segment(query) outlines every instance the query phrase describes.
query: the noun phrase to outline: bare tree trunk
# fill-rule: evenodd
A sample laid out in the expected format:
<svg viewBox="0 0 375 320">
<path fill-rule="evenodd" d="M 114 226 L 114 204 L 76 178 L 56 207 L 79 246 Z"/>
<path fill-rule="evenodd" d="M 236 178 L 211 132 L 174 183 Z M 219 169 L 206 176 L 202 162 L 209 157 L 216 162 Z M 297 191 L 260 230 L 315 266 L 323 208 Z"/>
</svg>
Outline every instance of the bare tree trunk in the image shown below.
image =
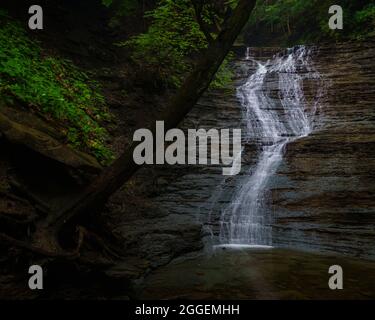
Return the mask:
<svg viewBox="0 0 375 320">
<path fill-rule="evenodd" d="M 209 46 L 203 54 L 193 70 L 176 94 L 171 100 L 168 106 L 166 113 L 158 119 L 164 119 L 166 130 L 176 127 L 196 103 L 209 86 L 216 73 L 248 19 L 255 5 L 256 0 L 240 0 L 232 15 L 223 23 L 222 30 L 218 36 Z M 43 239 L 48 233 L 56 237 L 63 226 L 73 218 L 87 216 L 96 212 L 102 209 L 109 197 L 115 192 L 135 173 L 139 166 L 134 163 L 133 158 L 133 153 L 134 149 L 138 143 L 133 143 L 127 151 L 110 166 L 103 171 L 86 189 L 78 198 L 54 214 L 50 214 L 41 224 L 37 226 Z M 36 242 L 41 242 L 38 238 Z M 150 129 L 154 132 L 154 128 Z"/>
</svg>

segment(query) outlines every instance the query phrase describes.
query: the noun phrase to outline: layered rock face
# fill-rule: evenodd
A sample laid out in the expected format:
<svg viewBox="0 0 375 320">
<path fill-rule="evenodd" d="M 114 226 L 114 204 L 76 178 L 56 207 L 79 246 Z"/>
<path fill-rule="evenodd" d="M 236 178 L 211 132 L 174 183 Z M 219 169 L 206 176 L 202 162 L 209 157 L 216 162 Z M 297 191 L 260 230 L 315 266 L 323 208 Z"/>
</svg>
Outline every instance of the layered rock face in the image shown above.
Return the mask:
<svg viewBox="0 0 375 320">
<path fill-rule="evenodd" d="M 375 44 L 347 44 L 312 49 L 311 55 L 313 67 L 322 75 L 319 81 L 312 79 L 303 82 L 303 90 L 307 102 L 315 101 L 320 91 L 319 109 L 314 120 L 314 130 L 310 135 L 287 144 L 282 160 L 275 174 L 270 177 L 265 192 L 266 201 L 265 214 L 271 215 L 272 241 L 274 246 L 346 254 L 374 259 L 375 255 L 374 241 L 375 211 L 375 121 L 374 107 L 375 103 Z M 243 144 L 244 148 L 241 173 L 233 177 L 223 177 L 221 166 L 166 166 L 146 167 L 138 172 L 133 182 L 134 192 L 143 191 L 142 200 L 123 208 L 124 190 L 112 199 L 112 209 L 126 215 L 119 221 L 117 230 L 124 235 L 129 252 L 145 260 L 154 267 L 165 263 L 180 254 L 202 248 L 204 242 L 210 244 L 219 242 L 221 212 L 230 203 L 238 186 L 246 181 L 259 156 L 256 141 L 246 141 L 244 136 Z M 255 72 L 257 65 L 253 61 L 242 58 L 235 63 L 236 79 L 232 88 L 207 92 L 181 125 L 184 130 L 198 128 L 208 129 L 245 128 L 243 110 L 236 94 L 236 88 L 243 84 L 250 75 Z M 277 48 L 251 48 L 251 56 L 256 60 L 265 62 L 283 49 Z M 280 93 L 274 76 L 266 78 L 264 89 L 271 98 L 277 100 Z M 239 56 L 245 57 L 246 48 L 239 48 Z M 317 91 L 317 86 L 324 90 Z"/>
<path fill-rule="evenodd" d="M 271 184 L 274 219 L 274 239 L 277 244 L 298 247 L 309 247 L 321 250 L 335 251 L 352 255 L 374 258 L 375 224 L 375 108 L 375 43 L 359 44 L 351 43 L 332 47 L 321 47 L 315 53 L 313 59 L 316 69 L 322 74 L 326 88 L 321 104 L 320 115 L 314 132 L 308 137 L 296 141 L 288 145 L 285 154 L 284 160 Z M 307 86 L 305 92 L 309 91 Z"/>
<path fill-rule="evenodd" d="M 116 230 L 123 235 L 128 254 L 132 257 L 137 257 L 133 264 L 139 264 L 139 258 L 148 267 L 154 268 L 167 263 L 177 256 L 193 251 L 202 249 L 204 236 L 208 234 L 206 231 L 212 206 L 219 207 L 230 200 L 230 195 L 212 202 L 221 184 L 230 189 L 236 182 L 230 178 L 225 184 L 221 165 L 210 166 L 202 165 L 155 165 L 145 167 L 139 170 L 127 186 L 112 197 L 110 204 L 110 217 L 119 216 Z M 235 87 L 227 90 L 214 91 L 206 94 L 179 127 L 185 132 L 189 129 L 229 129 L 241 127 L 242 117 L 235 94 Z M 129 199 L 135 199 L 130 204 Z"/>
</svg>

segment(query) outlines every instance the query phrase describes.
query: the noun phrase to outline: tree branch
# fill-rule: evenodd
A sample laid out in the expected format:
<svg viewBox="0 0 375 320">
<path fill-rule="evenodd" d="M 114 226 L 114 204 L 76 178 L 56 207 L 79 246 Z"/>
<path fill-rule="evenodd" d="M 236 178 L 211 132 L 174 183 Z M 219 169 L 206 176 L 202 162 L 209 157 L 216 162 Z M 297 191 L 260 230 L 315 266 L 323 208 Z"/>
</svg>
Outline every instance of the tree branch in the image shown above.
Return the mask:
<svg viewBox="0 0 375 320">
<path fill-rule="evenodd" d="M 222 31 L 214 41 L 209 45 L 191 73 L 168 105 L 167 111 L 164 117 L 159 118 L 164 119 L 165 123 L 165 129 L 168 130 L 177 126 L 196 103 L 209 86 L 220 66 L 231 49 L 234 42 L 249 18 L 250 14 L 255 6 L 256 0 L 240 0 L 232 15 L 226 20 L 222 26 Z M 121 187 L 140 167 L 133 160 L 133 152 L 138 143 L 133 143 L 127 151 L 121 156 L 110 166 L 105 169 L 83 193 L 78 199 L 69 204 L 54 215 L 50 215 L 43 226 L 53 232 L 59 230 L 68 222 L 74 218 L 86 216 L 98 212 L 104 205 L 110 196 Z M 154 132 L 154 127 L 150 130 Z"/>
</svg>

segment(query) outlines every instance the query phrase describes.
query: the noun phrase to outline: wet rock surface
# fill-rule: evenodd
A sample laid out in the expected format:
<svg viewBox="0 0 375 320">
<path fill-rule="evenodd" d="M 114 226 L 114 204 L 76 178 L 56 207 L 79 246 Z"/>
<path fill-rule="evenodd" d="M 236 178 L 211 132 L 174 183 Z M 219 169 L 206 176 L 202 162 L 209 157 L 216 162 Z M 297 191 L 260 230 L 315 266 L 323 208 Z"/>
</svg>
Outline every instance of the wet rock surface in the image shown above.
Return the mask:
<svg viewBox="0 0 375 320">
<path fill-rule="evenodd" d="M 204 228 L 212 205 L 210 200 L 215 190 L 223 181 L 222 166 L 184 165 L 171 166 L 165 165 L 158 166 L 146 166 L 139 171 L 125 188 L 114 195 L 109 204 L 109 218 L 117 217 L 112 224 L 118 225 L 115 230 L 124 237 L 124 246 L 129 257 L 135 256 L 148 262 L 148 270 L 167 264 L 173 259 L 186 253 L 203 249 L 203 243 L 202 239 L 206 233 Z M 233 89 L 226 92 L 209 92 L 198 104 L 181 125 L 182 130 L 198 128 L 208 129 L 235 128 L 241 120 L 241 112 L 237 105 Z"/>
<path fill-rule="evenodd" d="M 46 122 L 29 112 L 20 108 L 10 108 L 2 105 L 0 115 L 0 131 L 5 138 L 12 144 L 24 146 L 34 152 L 58 162 L 73 169 L 83 169 L 97 173 L 101 171 L 101 166 L 94 157 L 74 149 L 59 141 L 63 139 L 61 133 Z"/>
<path fill-rule="evenodd" d="M 310 136 L 296 141 L 288 145 L 283 162 L 270 185 L 274 216 L 274 240 L 276 245 L 325 250 L 363 257 L 375 257 L 374 243 L 375 239 L 375 178 L 373 173 L 375 168 L 375 62 L 375 43 L 361 44 L 352 43 L 331 47 L 322 47 L 317 50 L 313 59 L 316 68 L 322 74 L 326 88 L 321 104 L 320 115 L 316 123 L 316 129 Z"/>
<path fill-rule="evenodd" d="M 77 150 L 65 143 L 64 139 L 58 128 L 41 117 L 20 106 L 9 107 L 1 104 L 0 113 L 0 145 L 2 152 L 0 158 L 0 194 L 5 195 L 0 200 L 1 206 L 11 206 L 14 212 L 24 212 L 25 203 L 30 207 L 28 216 L 22 221 L 25 223 L 35 216 L 34 211 L 37 210 L 46 213 L 59 208 L 71 199 L 77 196 L 84 186 L 96 175 L 101 172 L 102 167 L 93 156 L 81 151 Z M 8 214 L 8 210 L 0 209 L 0 214 Z"/>
<path fill-rule="evenodd" d="M 335 253 L 373 259 L 375 255 L 374 246 L 375 235 L 374 231 L 375 221 L 374 182 L 375 156 L 374 133 L 375 76 L 373 59 L 375 54 L 375 44 L 349 44 L 330 47 L 314 48 L 312 58 L 313 63 L 324 79 L 324 87 L 314 133 L 288 145 L 282 163 L 268 185 L 267 200 L 272 218 L 273 246 Z M 257 159 L 256 142 L 245 144 L 241 173 L 237 176 L 224 178 L 220 166 L 163 166 L 147 167 L 140 170 L 129 185 L 114 196 L 110 205 L 111 212 L 117 212 L 116 231 L 125 236 L 125 245 L 130 255 L 145 259 L 151 269 L 167 263 L 174 258 L 188 252 L 201 249 L 205 243 L 217 242 L 221 209 L 230 202 L 236 186 L 247 178 L 246 174 Z M 240 104 L 234 91 L 255 69 L 254 63 L 240 59 L 235 64 L 236 78 L 233 88 L 207 92 L 180 126 L 184 129 L 192 128 L 215 129 L 227 128 L 232 129 L 244 126 Z M 284 49 L 276 48 L 255 48 L 250 51 L 259 60 L 265 61 Z M 317 98 L 312 95 L 317 82 L 310 80 L 303 83 L 307 101 Z M 270 96 L 277 98 L 278 92 L 274 77 L 270 77 L 266 87 Z M 122 200 L 132 194 L 139 194 L 139 199 L 125 205 Z"/>
</svg>

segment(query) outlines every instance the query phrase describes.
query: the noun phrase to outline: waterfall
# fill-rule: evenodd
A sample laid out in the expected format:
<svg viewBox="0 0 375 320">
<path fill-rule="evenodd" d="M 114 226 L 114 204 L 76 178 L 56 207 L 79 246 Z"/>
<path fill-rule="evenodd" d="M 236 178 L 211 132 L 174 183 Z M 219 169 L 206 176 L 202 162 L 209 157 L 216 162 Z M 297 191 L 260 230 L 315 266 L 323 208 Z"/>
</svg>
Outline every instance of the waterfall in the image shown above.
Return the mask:
<svg viewBox="0 0 375 320">
<path fill-rule="evenodd" d="M 250 57 L 250 48 L 246 52 L 246 60 L 252 60 L 257 66 L 255 73 L 248 77 L 247 81 L 237 89 L 237 96 L 241 104 L 246 128 L 246 143 L 257 145 L 259 155 L 255 164 L 246 174 L 237 187 L 231 202 L 222 210 L 220 222 L 220 241 L 222 245 L 272 246 L 272 238 L 271 215 L 266 205 L 265 196 L 270 178 L 275 174 L 282 160 L 285 146 L 292 141 L 309 135 L 313 129 L 313 121 L 318 104 L 309 105 L 304 97 L 303 82 L 306 78 L 319 77 L 318 73 L 312 68 L 310 60 L 310 52 L 305 47 L 301 46 L 288 50 L 287 54 L 277 56 L 265 63 L 254 60 Z M 272 98 L 270 90 L 265 87 L 267 77 L 274 77 L 276 81 L 278 96 Z"/>
<path fill-rule="evenodd" d="M 251 58 L 251 48 L 249 47 L 246 49 L 246 53 L 245 60 L 250 60 Z"/>
</svg>

